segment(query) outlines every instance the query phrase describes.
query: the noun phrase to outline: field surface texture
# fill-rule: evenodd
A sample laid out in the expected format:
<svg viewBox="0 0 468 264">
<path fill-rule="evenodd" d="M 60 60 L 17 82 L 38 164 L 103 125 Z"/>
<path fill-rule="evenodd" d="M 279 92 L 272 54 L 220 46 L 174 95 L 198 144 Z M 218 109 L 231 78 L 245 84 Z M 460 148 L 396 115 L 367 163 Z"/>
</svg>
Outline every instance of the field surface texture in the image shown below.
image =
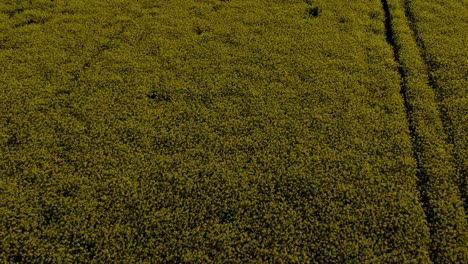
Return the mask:
<svg viewBox="0 0 468 264">
<path fill-rule="evenodd" d="M 0 263 L 468 263 L 468 1 L 462 0 L 57 0 L 0 0 Z"/>
</svg>

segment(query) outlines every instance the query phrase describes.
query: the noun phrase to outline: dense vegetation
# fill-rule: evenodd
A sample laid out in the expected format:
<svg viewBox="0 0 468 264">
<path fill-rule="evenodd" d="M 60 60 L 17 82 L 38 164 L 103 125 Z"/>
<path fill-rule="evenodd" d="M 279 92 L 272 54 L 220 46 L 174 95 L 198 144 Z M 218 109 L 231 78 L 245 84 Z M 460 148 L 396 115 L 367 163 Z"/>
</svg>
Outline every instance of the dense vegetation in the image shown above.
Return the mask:
<svg viewBox="0 0 468 264">
<path fill-rule="evenodd" d="M 408 15 L 419 45 L 422 50 L 422 54 L 429 68 L 431 85 L 436 92 L 440 110 L 448 137 L 448 142 L 453 145 L 458 172 L 458 176 L 455 180 L 459 187 L 465 199 L 465 208 L 468 209 L 467 181 L 468 177 L 468 88 L 468 46 L 466 42 L 468 35 L 468 6 L 466 1 L 435 0 L 423 1 L 410 1 L 405 2 Z"/>
<path fill-rule="evenodd" d="M 463 148 L 466 144 L 461 133 L 452 153 L 447 127 L 467 128 L 460 118 L 450 124 L 440 119 L 437 95 L 431 89 L 425 60 L 414 38 L 403 1 L 390 1 L 390 10 L 378 0 L 331 1 L 319 0 L 229 0 L 125 0 L 5 0 L 0 5 L 0 262 L 42 263 L 231 262 L 333 263 L 466 261 L 466 216 L 460 196 Z M 461 110 L 453 115 L 466 119 Z"/>
<path fill-rule="evenodd" d="M 437 263 L 449 262 L 454 263 L 463 263 L 468 262 L 468 226 L 459 190 L 456 183 L 458 173 L 444 129 L 439 110 L 435 93 L 430 86 L 430 79 L 425 62 L 418 47 L 414 33 L 411 29 L 410 17 L 406 17 L 408 10 L 404 0 L 399 1 L 388 1 L 390 22 L 396 55 L 401 65 L 401 71 L 403 79 L 403 94 L 408 111 L 408 117 L 413 135 L 415 154 L 419 168 L 421 192 L 426 208 L 426 212 L 431 230 L 432 243 L 431 248 L 432 260 Z"/>
</svg>

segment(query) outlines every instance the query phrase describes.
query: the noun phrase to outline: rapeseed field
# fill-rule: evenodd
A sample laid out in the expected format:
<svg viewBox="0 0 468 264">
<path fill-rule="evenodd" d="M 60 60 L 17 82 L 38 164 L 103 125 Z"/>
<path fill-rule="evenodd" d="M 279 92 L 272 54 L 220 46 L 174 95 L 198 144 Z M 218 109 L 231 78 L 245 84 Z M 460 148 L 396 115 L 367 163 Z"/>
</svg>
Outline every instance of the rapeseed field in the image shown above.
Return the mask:
<svg viewBox="0 0 468 264">
<path fill-rule="evenodd" d="M 0 263 L 468 263 L 467 185 L 468 136 L 468 99 L 467 5 L 461 0 L 376 0 L 41 0 L 2 0 L 0 4 Z"/>
</svg>

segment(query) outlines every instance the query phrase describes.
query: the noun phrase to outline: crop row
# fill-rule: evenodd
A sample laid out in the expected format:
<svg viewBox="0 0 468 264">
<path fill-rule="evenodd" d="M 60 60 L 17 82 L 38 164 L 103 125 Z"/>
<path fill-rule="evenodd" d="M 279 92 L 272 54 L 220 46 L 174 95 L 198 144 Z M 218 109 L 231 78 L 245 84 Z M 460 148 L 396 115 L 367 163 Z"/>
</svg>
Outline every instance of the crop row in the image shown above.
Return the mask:
<svg viewBox="0 0 468 264">
<path fill-rule="evenodd" d="M 466 216 L 457 183 L 457 172 L 454 160 L 441 119 L 436 95 L 430 85 L 430 80 L 425 62 L 415 39 L 414 33 L 411 29 L 411 24 L 406 15 L 404 1 L 387 1 L 391 23 L 393 38 L 398 59 L 401 65 L 401 71 L 403 79 L 403 94 L 405 98 L 411 130 L 413 134 L 415 152 L 419 167 L 421 191 L 425 204 L 428 220 L 431 230 L 431 258 L 435 263 L 448 262 L 464 263 L 468 258 L 468 250 L 466 246 L 468 241 L 467 224 Z"/>
<path fill-rule="evenodd" d="M 429 70 L 431 84 L 436 93 L 449 143 L 453 145 L 453 150 L 458 171 L 457 183 L 465 200 L 465 209 L 468 210 L 467 182 L 468 176 L 468 88 L 468 61 L 467 57 L 468 49 L 466 43 L 468 27 L 468 7 L 460 1 L 409 1 L 405 2 L 406 10 L 424 58 Z"/>
</svg>

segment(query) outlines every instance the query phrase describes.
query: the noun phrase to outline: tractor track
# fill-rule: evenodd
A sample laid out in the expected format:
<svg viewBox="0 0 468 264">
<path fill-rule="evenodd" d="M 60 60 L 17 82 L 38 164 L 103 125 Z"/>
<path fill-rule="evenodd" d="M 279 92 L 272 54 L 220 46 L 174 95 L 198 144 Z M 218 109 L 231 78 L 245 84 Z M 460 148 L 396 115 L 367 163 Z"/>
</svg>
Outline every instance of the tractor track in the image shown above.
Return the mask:
<svg viewBox="0 0 468 264">
<path fill-rule="evenodd" d="M 385 22 L 386 40 L 393 49 L 395 61 L 399 64 L 399 73 L 402 80 L 400 91 L 405 109 L 408 127 L 412 142 L 413 155 L 417 165 L 418 187 L 420 194 L 420 200 L 425 214 L 431 240 L 429 255 L 430 260 L 434 263 L 444 262 L 448 260 L 459 261 L 458 256 L 453 258 L 453 252 L 459 252 L 462 259 L 466 257 L 464 251 L 465 244 L 459 242 L 466 239 L 466 215 L 460 187 L 454 180 L 458 172 L 457 166 L 451 150 L 450 140 L 447 135 L 447 130 L 440 107 L 440 96 L 430 76 L 431 69 L 425 54 L 424 45 L 415 27 L 414 17 L 408 8 L 409 0 L 396 1 L 380 0 L 385 14 Z"/>
<path fill-rule="evenodd" d="M 419 150 L 417 146 L 418 136 L 416 132 L 416 126 L 412 117 L 413 109 L 408 96 L 408 91 L 409 87 L 405 81 L 407 79 L 407 75 L 403 68 L 403 64 L 400 58 L 399 49 L 395 40 L 395 35 L 392 24 L 392 20 L 389 6 L 387 0 L 381 0 L 381 1 L 385 16 L 385 30 L 386 40 L 393 50 L 394 60 L 399 64 L 398 72 L 403 82 L 401 82 L 400 94 L 403 100 L 408 127 L 411 139 L 413 156 L 416 162 L 418 175 L 417 174 L 418 184 L 418 188 L 426 219 L 429 224 L 433 222 L 433 213 L 431 212 L 430 201 L 424 186 L 428 184 L 428 176 L 423 166 L 418 154 Z M 430 229 L 430 236 L 433 237 L 432 229 Z M 430 256 L 432 261 L 434 257 Z"/>
<path fill-rule="evenodd" d="M 427 68 L 429 83 L 430 86 L 436 95 L 439 113 L 446 136 L 447 134 L 446 140 L 449 145 L 454 146 L 456 143 L 455 136 L 452 129 L 449 129 L 454 126 L 454 125 L 447 116 L 447 110 L 442 103 L 444 100 L 443 90 L 439 83 L 436 76 L 430 73 L 436 72 L 438 67 L 436 62 L 430 58 L 427 47 L 420 33 L 416 22 L 416 18 L 412 6 L 412 0 L 404 0 L 404 8 L 407 21 L 420 52 L 420 55 Z M 457 182 L 457 186 L 462 194 L 462 196 L 464 203 L 465 212 L 468 212 L 467 183 L 462 177 L 461 182 Z M 457 175 L 463 175 L 461 166 L 457 161 L 456 163 Z M 459 160 L 461 155 L 455 150 L 452 154 L 455 160 Z"/>
</svg>

